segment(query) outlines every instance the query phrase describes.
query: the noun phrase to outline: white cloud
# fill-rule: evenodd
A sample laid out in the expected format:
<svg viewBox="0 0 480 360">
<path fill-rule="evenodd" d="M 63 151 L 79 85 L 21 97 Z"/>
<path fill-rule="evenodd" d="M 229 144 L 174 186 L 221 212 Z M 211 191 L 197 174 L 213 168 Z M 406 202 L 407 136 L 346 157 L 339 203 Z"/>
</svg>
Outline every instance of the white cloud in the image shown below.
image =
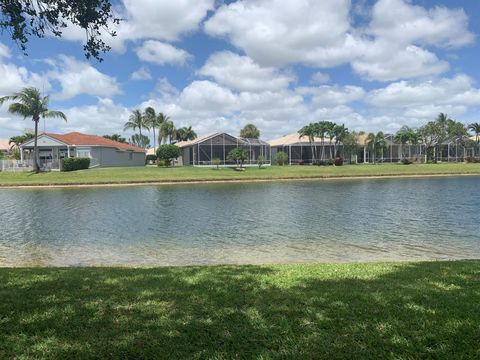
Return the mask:
<svg viewBox="0 0 480 360">
<path fill-rule="evenodd" d="M 8 47 L 1 43 L 0 44 L 0 58 L 5 57 L 10 57 L 10 51 Z"/>
<path fill-rule="evenodd" d="M 312 96 L 312 101 L 315 106 L 326 107 L 333 107 L 346 104 L 363 99 L 366 93 L 364 89 L 360 87 L 351 85 L 343 86 L 333 85 L 335 86 L 324 85 L 316 87 L 300 87 L 296 89 L 298 94 Z"/>
<path fill-rule="evenodd" d="M 454 105 L 475 106 L 480 105 L 480 90 L 474 87 L 472 79 L 465 75 L 458 75 L 451 78 L 445 78 L 423 82 L 403 81 L 393 83 L 384 88 L 372 91 L 368 96 L 369 103 L 375 106 L 380 107 L 408 108 L 411 112 L 413 107 L 423 107 L 433 105 L 441 105 L 450 106 Z"/>
<path fill-rule="evenodd" d="M 140 60 L 155 63 L 160 65 L 169 64 L 174 64 L 183 65 L 193 57 L 187 52 L 185 50 L 179 49 L 169 44 L 154 40 L 149 40 L 144 42 L 142 46 L 136 49 L 136 53 Z"/>
<path fill-rule="evenodd" d="M 364 79 L 387 81 L 420 77 L 440 74 L 449 69 L 448 63 L 440 59 L 429 47 L 444 48 L 452 48 L 464 46 L 473 42 L 474 36 L 468 29 L 468 19 L 463 10 L 451 9 L 439 6 L 429 9 L 414 5 L 406 0 L 379 0 L 370 11 L 362 10 L 362 16 L 371 21 L 364 27 L 355 27 L 351 20 L 351 14 L 360 12 L 359 7 L 366 7 L 363 3 L 352 8 L 350 1 L 324 1 L 302 0 L 291 2 L 279 0 L 245 0 L 223 5 L 217 11 L 205 24 L 205 31 L 212 36 L 223 37 L 242 50 L 254 61 L 265 66 L 282 66 L 288 64 L 299 63 L 324 68 L 350 63 L 354 71 Z"/>
<path fill-rule="evenodd" d="M 437 6 L 431 9 L 427 9 L 423 7 L 411 4 L 410 1 L 402 0 L 379 0 L 374 6 L 372 12 L 372 21 L 368 31 L 369 33 L 393 43 L 408 44 L 433 45 L 439 47 L 458 47 L 473 43 L 475 36 L 468 29 L 468 18 L 462 9 L 450 9 L 441 6 Z"/>
<path fill-rule="evenodd" d="M 390 81 L 400 79 L 404 79 L 441 74 L 449 69 L 449 63 L 439 60 L 437 56 L 433 53 L 416 46 L 410 45 L 405 48 L 401 48 L 397 44 L 393 44 L 377 41 L 370 46 L 370 50 L 365 52 L 362 56 L 352 61 L 352 67 L 355 72 L 365 79 L 371 80 Z"/>
<path fill-rule="evenodd" d="M 59 61 L 50 59 L 49 63 L 55 68 L 47 73 L 48 77 L 59 82 L 62 89 L 60 93 L 54 94 L 54 98 L 60 100 L 70 99 L 78 95 L 83 94 L 105 97 L 110 97 L 121 93 L 120 87 L 116 79 L 98 71 L 87 62 L 77 60 L 71 56 L 59 55 Z"/>
<path fill-rule="evenodd" d="M 303 0 L 293 1 L 271 0 L 245 0 L 223 5 L 216 12 L 205 24 L 205 31 L 212 36 L 226 37 L 236 46 L 244 50 L 253 59 L 261 65 L 270 66 L 279 66 L 291 63 L 300 62 L 322 66 L 334 66 L 346 62 L 351 51 L 351 39 L 346 35 L 350 28 L 349 18 L 350 0 L 329 1 Z"/>
<path fill-rule="evenodd" d="M 315 72 L 311 77 L 310 83 L 319 84 L 327 83 L 330 81 L 330 77 L 328 74 L 320 72 Z"/>
<path fill-rule="evenodd" d="M 141 67 L 132 73 L 130 78 L 133 80 L 141 81 L 142 80 L 151 80 L 152 78 L 151 74 L 148 68 L 144 67 Z"/>
<path fill-rule="evenodd" d="M 123 0 L 121 5 L 116 6 L 116 15 L 124 20 L 118 25 L 112 25 L 111 29 L 116 31 L 117 37 L 112 37 L 107 34 L 102 35 L 102 39 L 115 51 L 124 53 L 126 47 L 124 42 L 146 39 L 152 39 L 166 41 L 175 41 L 180 39 L 182 35 L 196 31 L 200 23 L 205 17 L 208 11 L 213 10 L 215 0 Z M 80 28 L 73 26 L 67 26 L 63 32 L 63 38 L 68 40 L 85 42 L 85 32 Z"/>
<path fill-rule="evenodd" d="M 208 59 L 205 64 L 198 72 L 200 75 L 212 77 L 218 83 L 235 90 L 244 91 L 265 91 L 276 90 L 288 87 L 290 82 L 296 80 L 293 76 L 280 73 L 276 68 L 270 67 L 261 67 L 248 57 L 235 54 L 229 51 L 223 51 L 212 54 Z"/>
</svg>

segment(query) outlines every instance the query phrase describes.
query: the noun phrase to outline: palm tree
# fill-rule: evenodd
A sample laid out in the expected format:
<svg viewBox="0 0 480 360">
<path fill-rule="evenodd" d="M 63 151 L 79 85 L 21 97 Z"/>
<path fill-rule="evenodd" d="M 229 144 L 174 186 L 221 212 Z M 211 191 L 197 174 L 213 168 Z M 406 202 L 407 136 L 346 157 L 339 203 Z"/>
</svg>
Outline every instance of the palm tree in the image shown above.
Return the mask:
<svg viewBox="0 0 480 360">
<path fill-rule="evenodd" d="M 373 155 L 373 161 L 374 165 L 376 162 L 376 156 L 379 151 L 381 152 L 382 159 L 383 157 L 383 153 L 386 148 L 387 148 L 387 144 L 383 132 L 381 132 L 381 131 L 376 134 L 372 133 L 369 133 L 367 139 L 367 146 L 372 153 Z"/>
<path fill-rule="evenodd" d="M 25 142 L 34 138 L 35 137 L 34 133 L 29 132 L 31 131 L 26 131 L 24 134 L 16 136 L 11 137 L 9 140 L 10 150 L 17 149 L 18 149 L 21 144 Z"/>
<path fill-rule="evenodd" d="M 308 137 L 309 143 L 311 148 L 312 156 L 312 164 L 313 162 L 314 164 L 315 160 L 316 147 L 314 147 L 315 138 L 316 134 L 316 128 L 315 124 L 310 123 L 310 124 L 303 127 L 298 131 L 300 140 L 303 137 Z"/>
<path fill-rule="evenodd" d="M 473 123 L 468 125 L 468 130 L 474 132 L 476 139 L 476 143 L 479 144 L 480 140 L 480 123 Z"/>
<path fill-rule="evenodd" d="M 124 131 L 131 129 L 135 130 L 134 131 L 138 128 L 139 130 L 139 134 L 142 135 L 142 128 L 147 129 L 148 131 L 149 128 L 145 121 L 145 119 L 142 115 L 141 111 L 137 109 L 135 109 L 130 116 L 128 121 L 124 124 Z"/>
<path fill-rule="evenodd" d="M 152 129 L 153 133 L 154 150 L 155 148 L 156 150 L 156 138 L 155 129 L 161 128 L 160 127 L 163 120 L 156 114 L 155 109 L 151 107 L 147 107 L 144 111 L 143 115 L 144 119 L 144 123 L 148 126 L 147 127 Z"/>
<path fill-rule="evenodd" d="M 330 160 L 332 157 L 332 143 L 333 139 L 335 136 L 335 127 L 337 125 L 333 122 L 327 121 L 325 122 L 326 126 L 326 135 L 328 136 L 329 140 L 329 146 Z"/>
<path fill-rule="evenodd" d="M 321 159 L 324 160 L 325 156 L 325 137 L 328 131 L 330 126 L 330 122 L 328 121 L 321 121 L 317 123 L 315 127 L 316 129 L 317 136 L 320 137 L 322 146 L 322 154 Z"/>
<path fill-rule="evenodd" d="M 407 126 L 402 126 L 397 132 L 394 137 L 395 141 L 401 144 L 402 148 L 402 155 L 401 153 L 402 158 L 405 158 L 404 147 L 406 144 L 411 143 L 413 137 L 415 133 L 413 129 Z"/>
<path fill-rule="evenodd" d="M 110 135 L 103 135 L 104 138 L 112 140 L 118 142 L 122 143 L 126 143 L 127 142 L 126 139 L 119 134 L 114 134 Z"/>
<path fill-rule="evenodd" d="M 34 170 L 37 174 L 40 170 L 38 160 L 38 148 L 37 144 L 38 136 L 38 124 L 41 118 L 60 118 L 67 121 L 66 115 L 62 111 L 48 110 L 49 96 L 42 97 L 39 90 L 33 87 L 28 87 L 13 95 L 5 96 L 0 98 L 0 105 L 8 101 L 13 101 L 7 110 L 11 113 L 23 116 L 25 120 L 27 117 L 31 117 L 35 125 L 34 136 Z"/>
<path fill-rule="evenodd" d="M 197 135 L 190 125 L 189 127 L 183 127 L 178 129 L 177 132 L 176 136 L 179 141 L 184 141 L 193 140 L 197 138 Z"/>
<path fill-rule="evenodd" d="M 168 138 L 170 145 L 172 142 L 172 140 L 176 139 L 176 130 L 173 121 L 169 120 L 165 120 L 162 124 L 160 128 L 159 139 L 160 144 L 163 140 L 166 142 Z"/>
<path fill-rule="evenodd" d="M 158 129 L 161 130 L 161 128 L 162 124 L 170 120 L 170 117 L 161 112 L 157 114 L 157 118 L 156 123 Z M 160 146 L 162 139 L 162 135 L 161 137 L 159 133 L 158 141 L 159 139 L 159 144 Z"/>
<path fill-rule="evenodd" d="M 258 139 L 260 136 L 260 132 L 257 127 L 253 124 L 246 124 L 240 132 L 240 137 L 245 138 L 251 138 Z"/>
<path fill-rule="evenodd" d="M 348 134 L 348 130 L 343 124 L 341 125 L 335 125 L 333 129 L 333 133 L 335 138 L 334 147 L 334 155 L 337 156 L 337 147 L 340 142 L 344 142 L 343 141 Z"/>
</svg>

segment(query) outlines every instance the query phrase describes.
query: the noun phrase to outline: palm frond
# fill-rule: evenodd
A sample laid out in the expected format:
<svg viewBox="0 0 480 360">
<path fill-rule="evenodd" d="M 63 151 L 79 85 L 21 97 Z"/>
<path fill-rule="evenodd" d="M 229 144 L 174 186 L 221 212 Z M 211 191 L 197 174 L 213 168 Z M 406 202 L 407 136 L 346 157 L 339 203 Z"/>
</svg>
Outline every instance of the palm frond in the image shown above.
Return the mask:
<svg viewBox="0 0 480 360">
<path fill-rule="evenodd" d="M 43 112 L 42 113 L 42 118 L 60 118 L 64 120 L 65 121 L 67 121 L 67 117 L 66 116 L 63 112 L 54 110 L 48 110 Z"/>
</svg>

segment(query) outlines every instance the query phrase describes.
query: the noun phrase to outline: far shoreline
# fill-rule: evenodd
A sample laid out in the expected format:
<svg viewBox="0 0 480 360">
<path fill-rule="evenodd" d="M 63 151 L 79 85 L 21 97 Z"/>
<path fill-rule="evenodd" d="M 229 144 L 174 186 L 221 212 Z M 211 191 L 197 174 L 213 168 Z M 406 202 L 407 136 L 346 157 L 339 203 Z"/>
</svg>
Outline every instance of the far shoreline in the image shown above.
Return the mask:
<svg viewBox="0 0 480 360">
<path fill-rule="evenodd" d="M 152 180 L 124 182 L 102 182 L 80 183 L 25 184 L 0 184 L 0 189 L 44 189 L 67 188 L 90 188 L 127 187 L 150 186 L 211 184 L 226 184 L 231 183 L 235 184 L 246 183 L 267 183 L 286 182 L 309 181 L 355 180 L 395 179 L 396 178 L 404 179 L 413 178 L 431 178 L 454 177 L 480 177 L 480 173 L 426 173 L 422 174 L 410 174 L 356 175 L 332 176 L 326 175 L 320 176 L 298 177 L 260 178 L 236 179 L 222 179 L 176 180 L 166 180 L 162 181 Z"/>
</svg>

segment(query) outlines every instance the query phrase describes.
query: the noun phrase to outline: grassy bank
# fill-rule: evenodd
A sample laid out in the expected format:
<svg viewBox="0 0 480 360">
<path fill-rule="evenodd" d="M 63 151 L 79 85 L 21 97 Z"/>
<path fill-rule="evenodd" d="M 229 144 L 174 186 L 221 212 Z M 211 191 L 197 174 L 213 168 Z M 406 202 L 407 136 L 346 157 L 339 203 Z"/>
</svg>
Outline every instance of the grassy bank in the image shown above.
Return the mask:
<svg viewBox="0 0 480 360">
<path fill-rule="evenodd" d="M 274 166 L 261 169 L 256 168 L 249 168 L 245 171 L 241 172 L 228 168 L 220 169 L 185 167 L 167 168 L 145 167 L 92 169 L 72 172 L 54 172 L 38 174 L 28 173 L 22 173 L 0 172 L 0 186 L 21 185 L 89 184 L 124 183 L 164 182 L 200 181 L 275 179 L 338 177 L 378 176 L 460 174 L 480 174 L 480 164 L 444 163 L 440 164 L 429 164 L 407 165 L 398 164 L 364 165 L 351 165 L 338 167 L 298 166 Z"/>
<path fill-rule="evenodd" d="M 188 358 L 205 359 L 256 358 L 260 359 L 281 358 L 348 358 L 365 359 L 382 358 L 411 359 L 415 358 L 466 359 L 480 358 L 480 261 L 452 262 L 343 264 L 196 267 L 147 269 L 73 268 L 0 269 L 0 358 L 39 359 L 138 358 Z"/>
</svg>

